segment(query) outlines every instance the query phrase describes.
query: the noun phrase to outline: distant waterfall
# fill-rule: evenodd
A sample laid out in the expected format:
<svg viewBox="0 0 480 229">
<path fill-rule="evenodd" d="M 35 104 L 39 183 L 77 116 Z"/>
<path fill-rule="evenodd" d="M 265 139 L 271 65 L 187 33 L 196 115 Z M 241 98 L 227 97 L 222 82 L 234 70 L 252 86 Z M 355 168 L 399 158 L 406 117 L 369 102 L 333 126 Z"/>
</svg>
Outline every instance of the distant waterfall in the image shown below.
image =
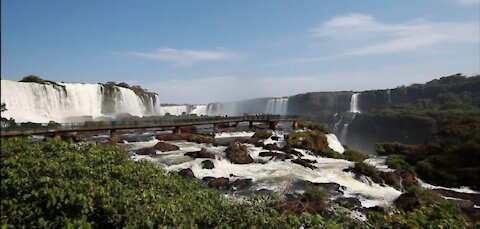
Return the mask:
<svg viewBox="0 0 480 229">
<path fill-rule="evenodd" d="M 361 113 L 359 108 L 358 105 L 358 97 L 360 93 L 354 93 L 353 95 L 352 93 L 350 104 L 350 112 L 353 113 Z"/>
<path fill-rule="evenodd" d="M 77 118 L 81 117 L 85 120 L 104 116 L 113 117 L 118 114 L 128 114 L 136 116 L 156 115 L 160 115 L 160 108 L 159 99 L 157 95 L 144 96 L 140 96 L 130 89 L 115 86 L 110 89 L 101 84 L 66 83 L 50 84 L 29 83 L 6 80 L 1 80 L 1 102 L 6 104 L 7 111 L 2 113 L 2 117 L 9 118 L 13 118 L 18 122 L 47 122 L 51 121 L 62 122 L 67 122 L 73 118 Z"/>
<path fill-rule="evenodd" d="M 285 115 L 287 114 L 288 98 L 275 98 L 267 100 L 266 113 L 270 114 Z"/>
<path fill-rule="evenodd" d="M 387 89 L 387 102 L 388 104 L 392 103 L 391 98 L 391 90 L 389 89 Z"/>
</svg>

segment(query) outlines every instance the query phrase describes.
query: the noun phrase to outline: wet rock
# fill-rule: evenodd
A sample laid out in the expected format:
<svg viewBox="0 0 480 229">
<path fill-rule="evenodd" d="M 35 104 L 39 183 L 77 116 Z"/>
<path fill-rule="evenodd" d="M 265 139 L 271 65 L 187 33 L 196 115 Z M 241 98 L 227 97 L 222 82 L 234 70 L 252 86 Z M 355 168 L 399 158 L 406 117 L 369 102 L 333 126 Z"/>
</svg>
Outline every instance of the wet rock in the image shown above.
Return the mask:
<svg viewBox="0 0 480 229">
<path fill-rule="evenodd" d="M 178 172 L 179 175 L 187 178 L 195 178 L 195 176 L 193 172 L 190 168 L 186 168 L 188 169 L 183 169 Z"/>
<path fill-rule="evenodd" d="M 476 193 L 463 193 L 450 190 L 442 189 L 432 189 L 432 193 L 433 192 L 440 195 L 445 197 L 449 197 L 464 200 L 468 200 L 475 204 L 475 205 L 480 206 L 480 194 Z"/>
<path fill-rule="evenodd" d="M 207 152 L 207 149 L 203 148 L 202 147 L 200 151 L 188 152 L 183 155 L 188 156 L 189 156 L 193 158 L 209 158 L 214 159 L 215 157 L 215 155 L 211 153 Z"/>
<path fill-rule="evenodd" d="M 420 206 L 420 202 L 418 198 L 414 195 L 409 193 L 402 193 L 394 202 L 395 206 L 402 209 L 406 211 L 411 211 L 416 208 Z"/>
<path fill-rule="evenodd" d="M 246 146 L 241 144 L 237 142 L 231 142 L 225 151 L 228 159 L 233 163 L 236 164 L 246 164 L 254 162 L 253 158 L 250 155 Z"/>
<path fill-rule="evenodd" d="M 278 141 L 280 137 L 278 136 L 271 136 L 270 138 L 275 141 Z"/>
<path fill-rule="evenodd" d="M 273 143 L 269 143 L 271 144 L 267 144 L 262 147 L 266 150 L 272 151 L 274 150 L 278 150 L 280 149 L 277 144 Z"/>
<path fill-rule="evenodd" d="M 211 180 L 215 179 L 215 177 L 207 176 L 205 178 L 204 176 L 201 180 L 206 184 L 208 184 Z"/>
<path fill-rule="evenodd" d="M 202 161 L 201 164 L 203 169 L 213 169 L 215 167 L 212 161 L 208 160 L 204 160 L 206 161 Z"/>
<path fill-rule="evenodd" d="M 352 197 L 340 197 L 342 198 L 337 198 L 334 202 L 346 208 L 351 209 L 359 207 L 361 207 L 361 201 L 356 198 Z"/>
<path fill-rule="evenodd" d="M 295 155 L 299 157 L 305 156 L 302 153 L 296 150 L 291 148 L 287 145 L 283 147 L 279 150 L 287 154 L 290 154 Z"/>
<path fill-rule="evenodd" d="M 260 152 L 259 155 L 261 157 L 269 157 L 276 156 L 277 153 L 268 151 L 262 151 L 264 152 Z"/>
<path fill-rule="evenodd" d="M 297 159 L 292 160 L 293 163 L 301 165 L 307 168 L 314 169 L 318 168 L 317 167 L 313 165 L 309 164 L 313 162 L 311 162 L 308 160 L 299 158 Z"/>
<path fill-rule="evenodd" d="M 338 196 L 343 194 L 343 190 L 347 188 L 336 183 L 331 182 L 325 183 L 315 183 L 310 181 L 304 180 L 298 180 L 292 183 L 293 187 L 296 190 L 303 190 L 308 186 L 316 186 L 320 187 L 330 194 L 332 196 Z"/>
<path fill-rule="evenodd" d="M 117 136 L 111 136 L 110 138 L 109 136 L 108 142 L 111 143 L 119 143 L 124 141 Z"/>
<path fill-rule="evenodd" d="M 156 140 L 157 139 L 161 141 L 175 141 L 186 140 L 193 134 L 187 133 L 175 133 L 171 134 L 161 134 L 156 136 Z"/>
<path fill-rule="evenodd" d="M 247 188 L 251 186 L 253 182 L 252 183 L 252 179 L 238 179 L 233 182 L 229 184 L 229 189 L 238 190 Z"/>
<path fill-rule="evenodd" d="M 257 131 L 256 131 L 254 135 L 253 134 L 252 138 L 261 139 L 267 139 L 271 137 L 272 136 L 272 132 L 270 130 L 262 129 Z"/>
<path fill-rule="evenodd" d="M 227 187 L 229 183 L 229 179 L 225 177 L 222 177 L 218 178 L 214 178 L 209 181 L 208 184 L 209 187 L 221 189 L 221 188 L 225 188 Z"/>
<path fill-rule="evenodd" d="M 375 167 L 371 165 L 367 164 L 363 162 L 356 162 L 354 168 L 348 168 L 343 171 L 355 173 L 354 174 L 357 179 L 361 178 L 361 176 L 365 176 L 370 178 L 373 182 L 379 184 L 383 185 L 383 179 L 380 177 L 381 175 L 380 171 Z"/>
<path fill-rule="evenodd" d="M 154 155 L 156 154 L 156 150 L 154 148 L 150 147 L 146 148 L 142 148 L 137 150 L 136 153 L 136 154 L 141 155 Z"/>
<path fill-rule="evenodd" d="M 162 152 L 165 152 L 179 150 L 179 147 L 175 145 L 169 143 L 163 142 L 158 142 L 153 148 Z"/>
</svg>

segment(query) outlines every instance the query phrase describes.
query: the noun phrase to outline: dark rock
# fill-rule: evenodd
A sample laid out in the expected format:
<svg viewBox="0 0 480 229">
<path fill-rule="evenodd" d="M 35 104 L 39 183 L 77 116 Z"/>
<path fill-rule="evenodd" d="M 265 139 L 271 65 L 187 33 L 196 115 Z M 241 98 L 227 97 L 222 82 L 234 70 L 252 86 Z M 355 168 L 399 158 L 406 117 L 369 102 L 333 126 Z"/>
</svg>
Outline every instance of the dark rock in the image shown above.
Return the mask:
<svg viewBox="0 0 480 229">
<path fill-rule="evenodd" d="M 278 211 L 283 213 L 288 212 L 293 214 L 300 215 L 305 212 L 307 212 L 313 214 L 321 214 L 326 210 L 325 205 L 326 204 L 316 201 L 315 201 L 304 199 L 300 199 L 302 200 L 298 200 L 288 201 L 282 205 L 278 208 Z"/>
<path fill-rule="evenodd" d="M 229 179 L 225 177 L 221 177 L 219 178 L 214 178 L 208 182 L 208 186 L 214 188 L 218 188 L 218 189 L 222 188 L 226 188 L 227 187 L 229 183 Z"/>
<path fill-rule="evenodd" d="M 272 136 L 272 132 L 269 130 L 264 129 L 260 130 L 256 131 L 256 132 L 252 137 L 252 138 L 263 139 L 267 139 L 271 137 Z"/>
<path fill-rule="evenodd" d="M 136 154 L 141 155 L 154 155 L 156 154 L 156 150 L 154 148 L 150 147 L 146 148 L 142 148 L 137 150 L 136 153 Z"/>
<path fill-rule="evenodd" d="M 195 176 L 193 172 L 190 168 L 186 169 L 183 169 L 178 172 L 178 174 L 184 177 L 189 178 L 195 178 Z"/>
<path fill-rule="evenodd" d="M 287 145 L 283 147 L 279 150 L 287 154 L 290 154 L 295 155 L 299 157 L 305 156 L 302 153 L 289 147 L 288 145 Z"/>
<path fill-rule="evenodd" d="M 292 160 L 293 163 L 298 164 L 311 169 L 316 169 L 317 167 L 313 165 L 309 164 L 312 163 L 308 160 L 303 159 L 300 158 Z"/>
<path fill-rule="evenodd" d="M 162 152 L 165 152 L 179 150 L 179 147 L 175 145 L 169 143 L 163 142 L 158 142 L 153 148 Z"/>
<path fill-rule="evenodd" d="M 188 140 L 189 138 L 192 134 L 188 133 L 174 133 L 172 134 L 161 134 L 156 136 L 156 140 L 157 139 L 161 141 L 173 141 Z"/>
<path fill-rule="evenodd" d="M 420 202 L 418 198 L 414 195 L 409 193 L 402 193 L 394 202 L 395 206 L 402 209 L 406 211 L 411 211 L 416 208 L 420 206 Z"/>
<path fill-rule="evenodd" d="M 432 189 L 432 193 L 433 192 L 440 195 L 445 197 L 449 197 L 464 200 L 468 200 L 474 203 L 475 205 L 480 206 L 480 194 L 476 193 L 465 193 L 457 192 L 452 190 L 440 189 Z"/>
<path fill-rule="evenodd" d="M 111 136 L 110 138 L 109 136 L 108 142 L 113 143 L 119 143 L 124 141 L 117 136 Z"/>
<path fill-rule="evenodd" d="M 229 184 L 229 189 L 238 190 L 247 188 L 251 186 L 253 182 L 252 183 L 252 179 L 238 179 L 233 182 Z"/>
<path fill-rule="evenodd" d="M 270 151 L 274 150 L 278 150 L 280 149 L 277 144 L 273 143 L 269 143 L 271 144 L 267 144 L 263 146 L 263 148 Z"/>
<path fill-rule="evenodd" d="M 237 142 L 231 142 L 225 151 L 228 159 L 233 163 L 236 164 L 246 164 L 254 162 L 253 158 L 250 155 L 246 146 L 241 144 Z"/>
<path fill-rule="evenodd" d="M 188 156 L 189 156 L 193 158 L 209 158 L 214 159 L 215 157 L 215 155 L 211 153 L 207 152 L 208 151 L 204 148 L 203 147 L 200 151 L 188 152 L 183 155 Z"/>
<path fill-rule="evenodd" d="M 261 157 L 270 157 L 278 155 L 276 154 L 278 153 L 267 151 L 262 151 L 264 152 L 260 152 L 259 155 Z"/>
<path fill-rule="evenodd" d="M 205 184 L 208 184 L 211 180 L 215 179 L 215 177 L 207 176 L 205 177 L 203 177 L 202 180 Z"/>
<path fill-rule="evenodd" d="M 275 141 L 278 141 L 279 140 L 279 136 L 271 136 L 270 138 Z"/>
<path fill-rule="evenodd" d="M 345 207 L 349 209 L 351 209 L 356 208 L 361 206 L 361 201 L 356 198 L 352 197 L 340 197 L 342 198 L 337 198 L 334 202 L 340 205 L 341 206 Z"/>
<path fill-rule="evenodd" d="M 201 162 L 203 170 L 204 169 L 213 169 L 215 167 L 212 161 L 208 160 L 203 161 Z"/>
</svg>

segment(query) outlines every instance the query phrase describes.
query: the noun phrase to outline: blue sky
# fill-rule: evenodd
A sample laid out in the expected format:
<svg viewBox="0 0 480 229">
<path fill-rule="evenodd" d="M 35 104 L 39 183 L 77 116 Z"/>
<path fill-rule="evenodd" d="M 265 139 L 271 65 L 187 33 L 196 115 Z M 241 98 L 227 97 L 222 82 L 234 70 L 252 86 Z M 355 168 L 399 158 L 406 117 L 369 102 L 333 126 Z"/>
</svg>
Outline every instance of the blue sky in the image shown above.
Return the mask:
<svg viewBox="0 0 480 229">
<path fill-rule="evenodd" d="M 25 75 L 34 74 L 46 79 L 68 82 L 91 82 L 124 81 L 142 86 L 159 94 L 162 102 L 179 103 L 202 103 L 274 96 L 284 96 L 313 91 L 358 90 L 385 88 L 424 82 L 436 78 L 461 72 L 467 75 L 480 74 L 480 0 L 364 1 L 273 1 L 152 1 L 74 0 L 52 1 L 3 0 L 1 11 L 1 75 L 3 79 L 19 80 Z"/>
</svg>

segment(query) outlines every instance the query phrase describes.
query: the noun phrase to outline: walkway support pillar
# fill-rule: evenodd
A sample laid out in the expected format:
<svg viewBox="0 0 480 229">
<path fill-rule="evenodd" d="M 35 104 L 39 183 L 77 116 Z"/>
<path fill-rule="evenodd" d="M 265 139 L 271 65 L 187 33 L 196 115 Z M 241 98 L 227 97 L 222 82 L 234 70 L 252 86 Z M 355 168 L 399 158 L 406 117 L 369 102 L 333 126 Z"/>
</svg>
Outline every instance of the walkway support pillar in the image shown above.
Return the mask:
<svg viewBox="0 0 480 229">
<path fill-rule="evenodd" d="M 249 128 L 250 130 L 253 129 L 253 121 L 249 121 Z"/>
<path fill-rule="evenodd" d="M 59 132 L 55 132 L 57 133 L 54 133 L 53 138 L 57 140 L 62 140 L 62 137 L 60 133 Z"/>
<path fill-rule="evenodd" d="M 218 131 L 218 125 L 219 124 L 215 123 L 213 125 L 213 133 L 219 132 Z"/>
<path fill-rule="evenodd" d="M 237 130 L 238 130 L 240 126 L 240 122 L 235 122 L 235 126 Z"/>
<path fill-rule="evenodd" d="M 269 125 L 270 130 L 276 130 L 278 127 L 279 122 L 277 121 L 271 121 L 270 120 Z"/>
<path fill-rule="evenodd" d="M 174 134 L 180 134 L 181 132 L 181 128 L 178 126 L 174 128 Z"/>
<path fill-rule="evenodd" d="M 299 128 L 299 124 L 298 120 L 294 120 L 292 123 L 292 129 L 295 130 Z"/>
</svg>

